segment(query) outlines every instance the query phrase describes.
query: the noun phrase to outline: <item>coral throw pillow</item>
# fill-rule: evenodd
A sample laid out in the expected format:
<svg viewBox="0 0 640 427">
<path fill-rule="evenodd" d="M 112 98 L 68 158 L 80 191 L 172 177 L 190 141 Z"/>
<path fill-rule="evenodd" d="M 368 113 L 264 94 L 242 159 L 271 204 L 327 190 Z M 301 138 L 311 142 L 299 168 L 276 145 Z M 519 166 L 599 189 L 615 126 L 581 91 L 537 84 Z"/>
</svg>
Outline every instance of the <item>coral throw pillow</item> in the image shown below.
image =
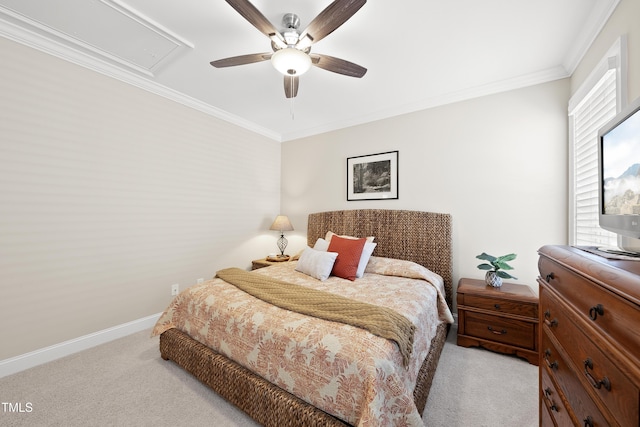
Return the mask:
<svg viewBox="0 0 640 427">
<path fill-rule="evenodd" d="M 337 252 L 338 254 L 333 267 L 332 275 L 353 281 L 355 280 L 358 267 L 361 255 L 367 238 L 355 239 L 342 238 L 336 235 L 331 238 L 328 249 L 329 252 Z"/>
</svg>

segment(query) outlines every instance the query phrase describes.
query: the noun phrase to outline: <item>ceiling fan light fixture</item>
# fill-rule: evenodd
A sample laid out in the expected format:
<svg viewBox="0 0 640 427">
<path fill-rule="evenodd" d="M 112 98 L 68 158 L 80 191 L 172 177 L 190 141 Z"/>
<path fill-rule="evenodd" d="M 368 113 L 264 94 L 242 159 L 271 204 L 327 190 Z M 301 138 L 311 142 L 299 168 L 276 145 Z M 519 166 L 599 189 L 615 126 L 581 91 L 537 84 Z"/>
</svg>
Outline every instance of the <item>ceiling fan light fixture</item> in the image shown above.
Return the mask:
<svg viewBox="0 0 640 427">
<path fill-rule="evenodd" d="M 281 49 L 275 52 L 271 57 L 271 61 L 275 69 L 284 75 L 291 76 L 300 76 L 309 70 L 312 62 L 310 57 L 304 52 L 294 47 L 286 47 L 288 48 Z"/>
</svg>

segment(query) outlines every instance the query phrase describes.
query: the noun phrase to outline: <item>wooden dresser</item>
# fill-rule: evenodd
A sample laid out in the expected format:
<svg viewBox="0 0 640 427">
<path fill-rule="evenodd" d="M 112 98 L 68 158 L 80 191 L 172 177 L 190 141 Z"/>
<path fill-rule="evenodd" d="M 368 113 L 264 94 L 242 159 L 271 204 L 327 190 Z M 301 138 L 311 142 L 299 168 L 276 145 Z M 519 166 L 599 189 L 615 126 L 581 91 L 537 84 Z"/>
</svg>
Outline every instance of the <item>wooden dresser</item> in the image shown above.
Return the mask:
<svg viewBox="0 0 640 427">
<path fill-rule="evenodd" d="M 570 246 L 544 246 L 539 250 L 540 320 L 540 426 L 640 426 L 639 402 L 640 398 L 640 260 L 612 260 Z"/>
<path fill-rule="evenodd" d="M 528 286 L 510 283 L 504 283 L 499 289 L 487 285 L 484 280 L 461 278 L 457 290 L 458 326 L 457 344 L 464 347 L 479 346 L 494 351 L 507 354 L 512 354 L 525 358 L 531 363 L 537 365 L 539 361 L 538 344 L 538 297 Z"/>
</svg>

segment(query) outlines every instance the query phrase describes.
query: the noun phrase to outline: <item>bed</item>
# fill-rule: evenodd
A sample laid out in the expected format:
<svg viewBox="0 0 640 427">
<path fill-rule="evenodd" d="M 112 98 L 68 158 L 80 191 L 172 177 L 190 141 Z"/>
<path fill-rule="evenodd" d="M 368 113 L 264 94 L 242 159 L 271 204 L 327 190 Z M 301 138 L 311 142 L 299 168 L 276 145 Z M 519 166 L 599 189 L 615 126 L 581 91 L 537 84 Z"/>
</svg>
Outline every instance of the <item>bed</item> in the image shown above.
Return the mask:
<svg viewBox="0 0 640 427">
<path fill-rule="evenodd" d="M 260 363 L 253 363 L 250 358 L 234 361 L 225 355 L 234 354 L 227 346 L 227 342 L 216 337 L 217 351 L 203 343 L 204 339 L 197 332 L 200 328 L 192 326 L 190 334 L 166 320 L 167 311 L 153 330 L 160 334 L 160 352 L 163 359 L 175 362 L 227 400 L 245 412 L 259 423 L 266 426 L 330 426 L 392 424 L 416 424 L 415 412 L 421 415 L 424 408 L 441 351 L 449 329 L 449 320 L 445 321 L 441 312 L 424 346 L 418 342 L 427 334 L 417 329 L 414 349 L 420 349 L 404 367 L 413 386 L 412 402 L 402 402 L 401 389 L 394 398 L 393 409 L 406 404 L 409 419 L 386 420 L 384 413 L 375 414 L 375 407 L 365 415 L 359 414 L 352 418 L 335 410 L 332 399 L 320 393 L 303 392 L 297 394 L 297 386 L 286 387 L 295 380 L 282 367 L 268 368 L 258 374 Z M 374 266 L 394 265 L 395 260 L 405 260 L 416 264 L 416 269 L 428 270 L 441 278 L 440 290 L 436 292 L 450 309 L 452 300 L 452 272 L 451 217 L 447 214 L 402 210 L 363 209 L 314 213 L 308 216 L 307 243 L 311 247 L 329 231 L 338 234 L 358 237 L 375 236 L 376 246 L 364 276 L 352 283 L 365 283 L 366 276 L 379 281 Z M 294 269 L 295 262 L 257 270 L 251 274 L 289 275 Z M 394 385 L 387 386 L 382 395 L 394 393 L 410 381 L 401 374 L 402 378 Z M 399 344 L 373 336 L 374 343 L 384 342 L 384 352 L 390 348 L 398 349 Z M 290 324 L 306 324 L 307 320 L 288 320 L 283 329 Z M 360 335 L 372 335 L 366 332 L 352 335 L 355 346 Z M 377 366 L 376 371 L 387 369 L 388 362 L 381 362 L 383 367 Z M 396 358 L 399 364 L 404 360 L 400 353 Z M 378 382 L 393 382 L 390 376 Z M 326 383 L 322 383 L 324 388 L 318 387 L 316 391 L 328 388 Z M 406 280 L 387 277 L 383 280 Z M 331 278 L 324 282 L 331 287 Z M 335 330 L 353 327 L 341 326 Z M 415 375 L 410 373 L 414 364 Z M 273 371 L 273 376 L 269 376 L 269 368 Z M 239 335 L 237 330 L 231 334 Z M 174 311 L 181 309 L 173 306 Z"/>
</svg>

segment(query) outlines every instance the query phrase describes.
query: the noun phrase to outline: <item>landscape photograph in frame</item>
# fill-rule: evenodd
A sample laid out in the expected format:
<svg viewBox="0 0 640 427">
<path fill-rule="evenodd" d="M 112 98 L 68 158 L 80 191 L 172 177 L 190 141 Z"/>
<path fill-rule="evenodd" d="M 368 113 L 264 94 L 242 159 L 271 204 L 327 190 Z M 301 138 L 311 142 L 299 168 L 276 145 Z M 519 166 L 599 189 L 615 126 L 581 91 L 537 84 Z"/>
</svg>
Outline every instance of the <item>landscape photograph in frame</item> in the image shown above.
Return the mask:
<svg viewBox="0 0 640 427">
<path fill-rule="evenodd" d="M 388 152 L 347 158 L 347 201 L 362 200 L 375 200 L 398 199 L 398 151 Z"/>
</svg>

